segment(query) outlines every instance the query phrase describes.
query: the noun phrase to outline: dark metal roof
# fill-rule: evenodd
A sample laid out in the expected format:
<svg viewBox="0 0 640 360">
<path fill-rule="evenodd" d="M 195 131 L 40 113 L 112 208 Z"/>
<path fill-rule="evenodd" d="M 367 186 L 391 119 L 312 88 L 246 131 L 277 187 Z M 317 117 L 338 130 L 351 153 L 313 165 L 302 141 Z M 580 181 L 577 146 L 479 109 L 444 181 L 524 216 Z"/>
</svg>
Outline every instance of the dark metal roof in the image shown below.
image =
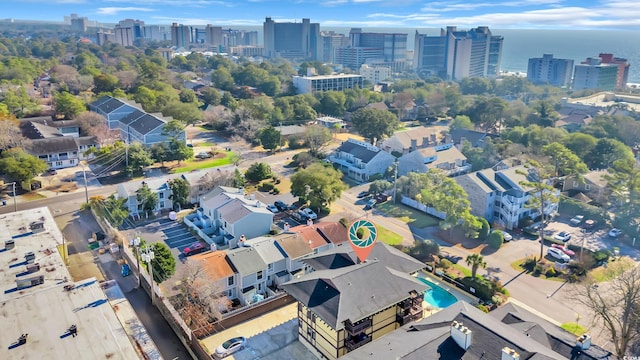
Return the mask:
<svg viewBox="0 0 640 360">
<path fill-rule="evenodd" d="M 125 103 L 120 100 L 115 98 L 112 98 L 102 103 L 98 106 L 95 107 L 99 109 L 99 110 L 107 114 L 108 114 L 121 107 L 125 105 Z"/>
<path fill-rule="evenodd" d="M 379 151 L 375 151 L 371 150 L 364 146 L 350 141 L 344 141 L 341 145 L 337 150 L 339 152 L 343 152 L 351 154 L 356 158 L 361 160 L 362 162 L 367 163 L 376 156 Z"/>
<path fill-rule="evenodd" d="M 118 121 L 124 125 L 128 125 L 135 121 L 146 114 L 145 112 L 139 110 L 135 110 L 135 111 L 127 115 Z"/>
<path fill-rule="evenodd" d="M 164 121 L 150 114 L 147 114 L 137 119 L 128 126 L 132 129 L 142 134 L 146 134 L 159 127 L 165 124 Z"/>
<path fill-rule="evenodd" d="M 67 137 L 61 136 L 61 137 L 41 139 L 31 140 L 26 142 L 25 147 L 26 150 L 33 155 L 43 155 L 48 154 L 65 152 L 78 150 L 78 145 L 73 137 Z"/>
</svg>

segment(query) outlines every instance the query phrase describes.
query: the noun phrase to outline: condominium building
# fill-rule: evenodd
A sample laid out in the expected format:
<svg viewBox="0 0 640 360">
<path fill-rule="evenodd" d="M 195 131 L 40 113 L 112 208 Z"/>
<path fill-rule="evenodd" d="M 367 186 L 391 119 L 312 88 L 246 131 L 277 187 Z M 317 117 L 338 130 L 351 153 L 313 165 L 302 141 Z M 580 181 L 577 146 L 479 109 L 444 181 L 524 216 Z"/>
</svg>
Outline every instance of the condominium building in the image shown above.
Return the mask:
<svg viewBox="0 0 640 360">
<path fill-rule="evenodd" d="M 302 23 L 292 22 L 275 23 L 270 17 L 267 17 L 263 25 L 264 47 L 264 55 L 271 58 L 280 56 L 281 57 L 291 59 L 309 59 L 316 60 L 318 59 L 320 32 L 319 23 L 311 23 L 309 19 L 302 19 Z"/>
<path fill-rule="evenodd" d="M 144 39 L 151 41 L 163 41 L 170 40 L 170 34 L 167 30 L 167 27 L 163 26 L 153 25 L 145 25 L 143 29 L 143 35 Z"/>
<path fill-rule="evenodd" d="M 191 32 L 191 27 L 187 26 L 181 24 L 173 23 L 171 27 L 171 41 L 173 46 L 178 47 L 188 48 L 192 41 Z"/>
<path fill-rule="evenodd" d="M 319 52 L 318 60 L 324 62 L 335 63 L 334 57 L 336 49 L 343 47 L 348 46 L 349 40 L 344 34 L 339 34 L 332 31 L 328 32 L 321 32 Z"/>
<path fill-rule="evenodd" d="M 415 72 L 424 72 L 431 76 L 436 76 L 452 80 L 458 80 L 468 77 L 485 77 L 494 78 L 500 73 L 503 37 L 493 35 L 488 27 L 480 27 L 465 31 L 459 31 L 454 25 L 441 30 L 440 36 L 430 36 L 416 32 L 413 64 Z"/>
<path fill-rule="evenodd" d="M 527 79 L 535 84 L 547 84 L 562 87 L 570 87 L 574 64 L 574 61 L 570 59 L 563 59 L 553 58 L 553 54 L 544 54 L 542 58 L 530 58 L 528 62 Z"/>
<path fill-rule="evenodd" d="M 233 46 L 229 48 L 229 53 L 236 56 L 253 57 L 258 57 L 263 56 L 264 47 L 260 46 L 238 45 L 240 46 Z"/>
<path fill-rule="evenodd" d="M 87 26 L 88 18 L 84 17 L 75 17 L 77 18 L 73 18 L 70 20 L 71 24 L 71 30 L 73 31 L 86 32 L 87 30 Z"/>
<path fill-rule="evenodd" d="M 305 76 L 293 76 L 293 83 L 296 88 L 298 94 L 311 93 L 319 91 L 341 91 L 345 89 L 351 89 L 357 87 L 361 88 L 363 85 L 363 78 L 361 75 L 345 74 L 337 74 L 335 75 Z"/>
<path fill-rule="evenodd" d="M 605 91 L 611 91 L 616 89 L 619 66 L 618 64 L 613 64 L 603 63 L 600 58 L 588 58 L 582 63 L 575 65 L 573 85 L 573 90 L 593 89 L 597 89 Z"/>
<path fill-rule="evenodd" d="M 391 78 L 391 68 L 384 66 L 370 66 L 364 63 L 359 70 L 360 75 L 366 80 L 374 84 L 376 84 L 387 79 Z"/>
<path fill-rule="evenodd" d="M 615 64 L 618 68 L 616 76 L 616 88 L 621 89 L 625 88 L 628 80 L 629 71 L 630 65 L 627 59 L 623 58 L 614 57 L 614 55 L 609 53 L 600 53 L 599 56 L 603 64 Z"/>
<path fill-rule="evenodd" d="M 222 36 L 222 27 L 214 26 L 207 24 L 205 30 L 205 44 L 209 46 L 215 47 L 221 45 L 223 37 Z"/>
<path fill-rule="evenodd" d="M 96 37 L 96 41 L 97 45 L 101 46 L 107 43 L 108 42 L 115 42 L 115 37 L 114 33 L 109 30 L 104 30 L 102 29 L 97 32 Z"/>
<path fill-rule="evenodd" d="M 334 62 L 353 69 L 357 69 L 363 64 L 367 63 L 372 60 L 378 63 L 387 64 L 394 71 L 401 71 L 406 63 L 407 39 L 407 34 L 395 33 L 380 33 L 364 32 L 359 28 L 352 28 L 349 35 L 349 46 L 336 49 Z"/>
</svg>

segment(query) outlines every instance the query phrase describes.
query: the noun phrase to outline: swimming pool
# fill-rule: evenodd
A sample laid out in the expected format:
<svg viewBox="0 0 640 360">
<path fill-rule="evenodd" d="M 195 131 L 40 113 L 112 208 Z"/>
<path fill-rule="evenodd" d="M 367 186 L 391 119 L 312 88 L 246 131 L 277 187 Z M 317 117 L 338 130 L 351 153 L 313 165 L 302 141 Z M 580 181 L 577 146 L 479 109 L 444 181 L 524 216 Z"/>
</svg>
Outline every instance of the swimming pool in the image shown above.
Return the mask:
<svg viewBox="0 0 640 360">
<path fill-rule="evenodd" d="M 445 308 L 451 306 L 459 300 L 457 298 L 446 290 L 436 284 L 425 278 L 418 277 L 419 280 L 430 287 L 424 294 L 424 300 L 434 308 Z"/>
</svg>

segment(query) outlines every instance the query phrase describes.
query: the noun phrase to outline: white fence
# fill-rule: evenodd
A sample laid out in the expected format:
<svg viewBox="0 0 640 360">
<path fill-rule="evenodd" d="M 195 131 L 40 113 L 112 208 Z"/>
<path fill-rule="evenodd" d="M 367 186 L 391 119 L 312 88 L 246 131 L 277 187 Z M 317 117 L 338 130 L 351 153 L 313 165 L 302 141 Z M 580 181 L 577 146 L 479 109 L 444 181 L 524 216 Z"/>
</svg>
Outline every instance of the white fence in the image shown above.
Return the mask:
<svg viewBox="0 0 640 360">
<path fill-rule="evenodd" d="M 435 209 L 431 207 L 427 207 L 426 205 L 421 203 L 416 200 L 410 198 L 403 195 L 401 195 L 401 203 L 430 215 L 436 217 L 440 219 L 445 219 L 447 215 L 443 212 L 439 212 L 435 210 Z"/>
</svg>

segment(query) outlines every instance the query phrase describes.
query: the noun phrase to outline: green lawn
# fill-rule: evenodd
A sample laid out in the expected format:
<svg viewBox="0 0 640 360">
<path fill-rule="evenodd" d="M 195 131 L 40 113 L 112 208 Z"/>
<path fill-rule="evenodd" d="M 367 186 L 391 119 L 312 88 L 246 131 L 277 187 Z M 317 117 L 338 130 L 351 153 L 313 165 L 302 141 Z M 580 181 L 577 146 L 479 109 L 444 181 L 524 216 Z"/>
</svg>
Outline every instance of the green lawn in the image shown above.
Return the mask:
<svg viewBox="0 0 640 360">
<path fill-rule="evenodd" d="M 234 152 L 226 152 L 225 157 L 219 158 L 206 159 L 204 160 L 194 159 L 183 162 L 180 167 L 174 168 L 172 172 L 177 173 L 191 172 L 189 171 L 204 169 L 221 166 L 230 164 L 230 156 Z"/>
<path fill-rule="evenodd" d="M 398 234 L 379 225 L 377 226 L 378 234 L 378 239 L 379 239 L 383 242 L 388 245 L 397 245 L 401 244 L 403 240 L 401 236 L 401 235 Z"/>
<path fill-rule="evenodd" d="M 590 275 L 598 282 L 603 282 L 611 280 L 619 275 L 623 272 L 627 271 L 635 266 L 635 262 L 628 257 L 621 257 L 614 261 L 609 260 L 607 267 L 601 266 L 594 269 L 590 271 Z"/>
<path fill-rule="evenodd" d="M 212 147 L 217 145 L 215 143 L 204 141 L 206 142 L 197 143 L 196 145 L 199 147 Z"/>
<path fill-rule="evenodd" d="M 587 332 L 587 329 L 580 325 L 576 323 L 570 322 L 566 323 L 561 324 L 561 328 L 577 336 L 581 336 L 583 334 Z"/>
<path fill-rule="evenodd" d="M 393 201 L 388 201 L 378 205 L 376 205 L 376 209 L 383 212 L 388 216 L 396 218 L 406 223 L 419 228 L 423 228 L 438 225 L 439 220 L 431 216 L 401 204 L 394 204 Z"/>
<path fill-rule="evenodd" d="M 454 268 L 460 272 L 466 277 L 471 277 L 472 273 L 471 270 L 464 266 L 460 264 L 452 264 L 453 269 Z M 478 274 L 475 275 L 478 276 Z"/>
</svg>

